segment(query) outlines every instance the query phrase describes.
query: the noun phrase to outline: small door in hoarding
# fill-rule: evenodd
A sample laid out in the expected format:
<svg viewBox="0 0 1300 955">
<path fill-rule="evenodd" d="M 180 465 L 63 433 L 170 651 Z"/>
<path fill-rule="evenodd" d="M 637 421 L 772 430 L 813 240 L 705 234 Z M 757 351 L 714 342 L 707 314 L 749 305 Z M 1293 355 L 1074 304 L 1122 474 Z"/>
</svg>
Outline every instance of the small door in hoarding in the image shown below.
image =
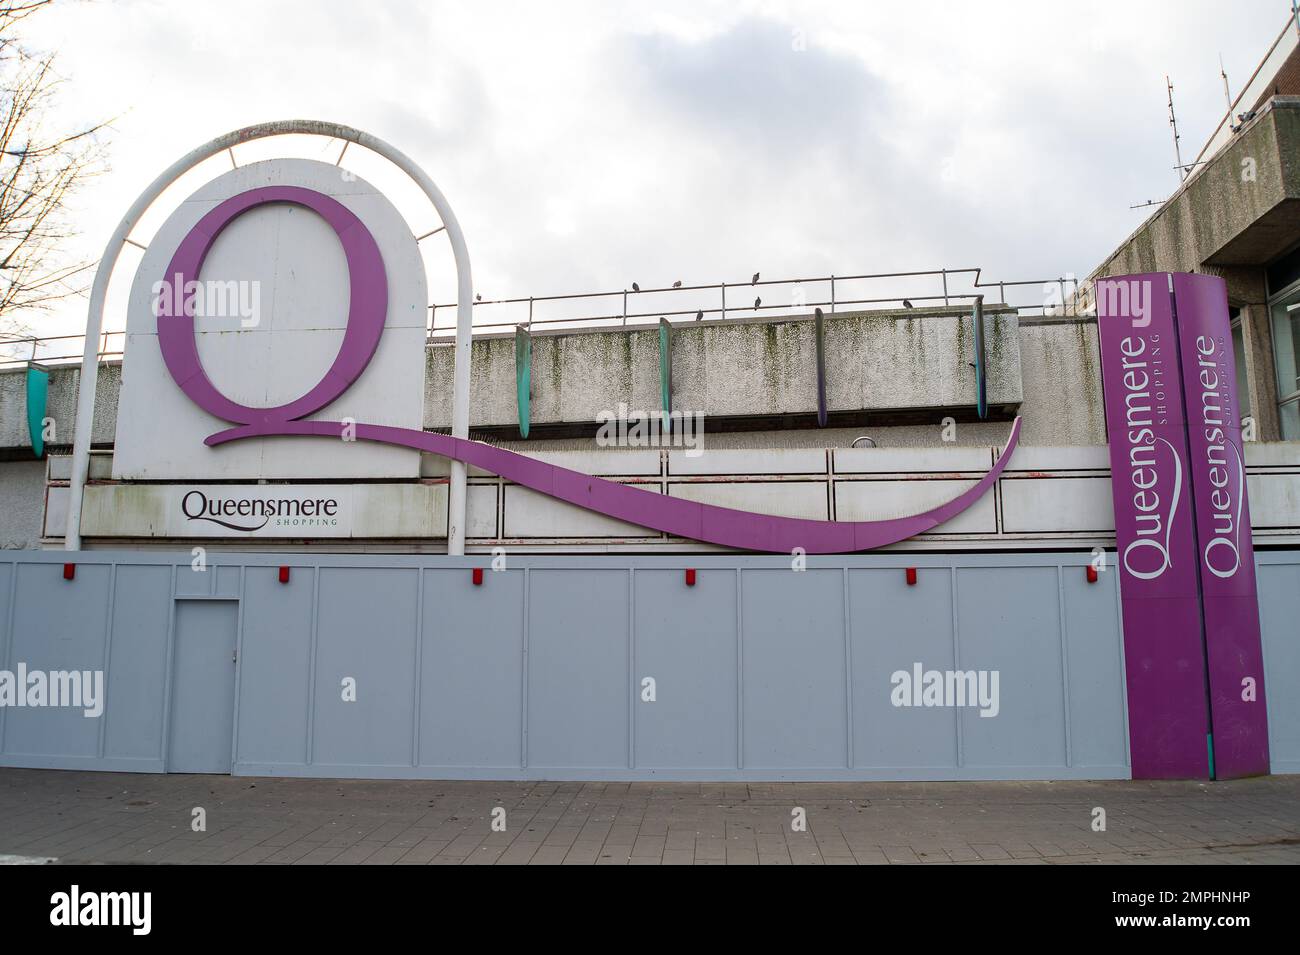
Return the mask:
<svg viewBox="0 0 1300 955">
<path fill-rule="evenodd" d="M 182 599 L 176 602 L 167 768 L 169 772 L 184 773 L 227 774 L 231 773 L 238 611 L 238 603 L 232 600 Z"/>
</svg>

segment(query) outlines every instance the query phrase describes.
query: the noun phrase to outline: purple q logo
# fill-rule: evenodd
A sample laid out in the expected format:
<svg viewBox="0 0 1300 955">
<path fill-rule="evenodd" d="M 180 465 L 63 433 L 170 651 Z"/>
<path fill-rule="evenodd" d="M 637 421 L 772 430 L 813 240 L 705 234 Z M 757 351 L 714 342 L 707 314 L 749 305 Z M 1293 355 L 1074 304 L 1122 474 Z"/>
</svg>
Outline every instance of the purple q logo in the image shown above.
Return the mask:
<svg viewBox="0 0 1300 955">
<path fill-rule="evenodd" d="M 684 538 L 746 550 L 789 553 L 800 547 L 807 553 L 843 553 L 873 549 L 930 531 L 969 508 L 998 480 L 1017 444 L 1020 426 L 1018 417 L 994 466 L 973 487 L 943 505 L 920 514 L 888 520 L 857 522 L 820 521 L 765 515 L 684 500 L 566 469 L 500 448 L 450 436 L 405 428 L 359 423 L 354 426 L 356 439 L 405 447 L 463 461 L 543 494 L 617 519 Z M 305 396 L 274 408 L 252 408 L 230 400 L 211 383 L 199 362 L 192 315 L 159 315 L 158 338 L 166 366 L 182 391 L 202 409 L 237 426 L 205 438 L 210 447 L 244 438 L 293 435 L 339 437 L 343 422 L 301 420 L 339 398 L 360 376 L 373 356 L 384 327 L 387 308 L 387 278 L 377 244 L 362 222 L 336 200 L 309 189 L 288 186 L 258 188 L 226 200 L 201 220 L 180 244 L 167 271 L 180 288 L 197 279 L 205 257 L 219 233 L 243 212 L 270 203 L 291 203 L 313 210 L 330 224 L 345 249 L 351 283 L 349 314 L 344 340 L 331 369 Z"/>
<path fill-rule="evenodd" d="M 237 217 L 250 210 L 273 202 L 300 205 L 320 215 L 333 229 L 344 249 L 350 277 L 350 303 L 344 339 L 333 365 L 308 393 L 289 403 L 274 408 L 252 408 L 230 400 L 215 387 L 205 373 L 198 356 L 193 317 L 185 308 L 179 316 L 164 310 L 158 317 L 158 336 L 164 362 L 180 388 L 197 405 L 217 417 L 238 424 L 271 427 L 293 421 L 320 410 L 342 394 L 360 376 L 372 358 L 384 329 L 388 299 L 387 277 L 377 243 L 360 219 L 335 199 L 307 188 L 285 186 L 254 189 L 226 200 L 202 218 L 179 245 L 166 272 L 178 290 L 197 280 L 203 263 L 217 236 Z"/>
</svg>

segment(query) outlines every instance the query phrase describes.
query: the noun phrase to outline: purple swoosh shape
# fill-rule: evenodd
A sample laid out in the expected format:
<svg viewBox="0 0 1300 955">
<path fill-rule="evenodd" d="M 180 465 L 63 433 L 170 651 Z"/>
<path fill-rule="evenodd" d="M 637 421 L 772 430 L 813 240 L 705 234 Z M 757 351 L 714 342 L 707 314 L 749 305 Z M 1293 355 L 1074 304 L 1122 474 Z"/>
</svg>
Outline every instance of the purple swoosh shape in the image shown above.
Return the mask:
<svg viewBox="0 0 1300 955">
<path fill-rule="evenodd" d="M 745 550 L 788 554 L 801 547 L 808 554 L 850 553 L 882 547 L 934 529 L 974 504 L 999 478 L 1016 447 L 1021 423 L 1017 416 L 1002 454 L 976 485 L 946 503 L 921 514 L 879 521 L 849 522 L 814 520 L 766 515 L 675 498 L 553 465 L 521 454 L 479 442 L 418 430 L 370 424 L 352 424 L 358 439 L 406 447 L 465 462 L 546 495 L 604 515 L 680 537 Z M 245 425 L 211 435 L 204 441 L 209 447 L 244 438 L 289 435 L 304 435 L 340 438 L 345 425 L 336 421 L 279 421 Z"/>
</svg>

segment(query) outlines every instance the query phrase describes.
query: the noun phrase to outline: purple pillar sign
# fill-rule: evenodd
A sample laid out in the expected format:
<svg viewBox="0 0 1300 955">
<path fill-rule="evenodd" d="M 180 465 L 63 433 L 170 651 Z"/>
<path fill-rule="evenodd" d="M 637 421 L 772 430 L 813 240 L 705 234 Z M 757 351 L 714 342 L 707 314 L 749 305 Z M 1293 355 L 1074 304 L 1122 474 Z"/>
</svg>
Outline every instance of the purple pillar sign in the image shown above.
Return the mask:
<svg viewBox="0 0 1300 955">
<path fill-rule="evenodd" d="M 1208 677 L 1215 777 L 1232 778 L 1269 773 L 1269 758 L 1260 627 L 1250 518 L 1247 493 L 1236 365 L 1224 281 L 1216 276 L 1177 274 L 1172 277 L 1186 412 Z"/>
<path fill-rule="evenodd" d="M 1227 778 L 1268 772 L 1261 646 L 1232 343 L 1223 281 L 1212 277 L 1152 273 L 1101 279 L 1096 286 L 1123 616 L 1132 769 L 1134 778 Z"/>
<path fill-rule="evenodd" d="M 1096 294 L 1118 550 L 1128 701 L 1131 767 L 1134 778 L 1209 778 L 1208 709 L 1187 443 L 1177 341 L 1168 276 L 1160 272 L 1097 281 Z"/>
</svg>

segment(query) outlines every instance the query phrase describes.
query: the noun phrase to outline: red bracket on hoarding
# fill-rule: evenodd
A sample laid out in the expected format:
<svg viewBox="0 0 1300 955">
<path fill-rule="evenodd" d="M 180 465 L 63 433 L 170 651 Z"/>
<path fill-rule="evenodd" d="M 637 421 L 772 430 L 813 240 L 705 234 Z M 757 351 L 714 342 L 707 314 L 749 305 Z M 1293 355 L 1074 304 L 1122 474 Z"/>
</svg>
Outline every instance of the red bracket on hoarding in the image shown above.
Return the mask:
<svg viewBox="0 0 1300 955">
<path fill-rule="evenodd" d="M 915 586 L 917 583 L 917 569 L 914 567 L 908 567 L 906 570 L 906 581 L 908 586 Z"/>
<path fill-rule="evenodd" d="M 477 567 L 472 569 L 472 581 L 474 586 L 481 586 L 483 582 L 483 569 Z"/>
<path fill-rule="evenodd" d="M 684 574 L 685 582 L 686 586 L 693 587 L 696 583 L 696 570 L 693 568 L 686 568 Z"/>
<path fill-rule="evenodd" d="M 1089 584 L 1094 584 L 1098 582 L 1098 572 L 1096 568 L 1090 564 L 1086 568 L 1086 579 Z"/>
<path fill-rule="evenodd" d="M 75 576 L 75 563 L 65 563 L 63 566 L 63 578 L 66 580 L 73 580 Z"/>
<path fill-rule="evenodd" d="M 287 584 L 290 579 L 290 570 L 289 566 L 279 566 L 278 579 L 281 584 Z"/>
</svg>

